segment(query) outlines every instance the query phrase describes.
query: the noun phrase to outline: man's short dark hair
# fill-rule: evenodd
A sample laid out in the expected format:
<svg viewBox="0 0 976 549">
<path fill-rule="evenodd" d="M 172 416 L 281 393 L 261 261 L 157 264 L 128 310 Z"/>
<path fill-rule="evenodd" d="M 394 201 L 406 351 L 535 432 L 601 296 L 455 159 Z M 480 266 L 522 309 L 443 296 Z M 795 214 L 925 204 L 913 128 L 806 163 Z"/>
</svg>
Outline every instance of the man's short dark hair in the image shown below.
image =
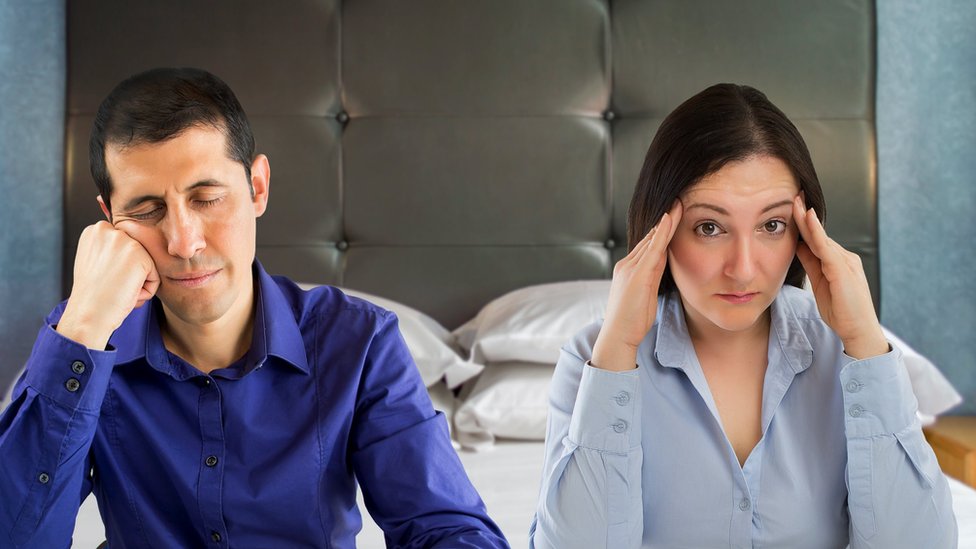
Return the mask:
<svg viewBox="0 0 976 549">
<path fill-rule="evenodd" d="M 91 171 L 100 195 L 109 212 L 112 184 L 105 160 L 106 145 L 125 146 L 159 143 L 175 137 L 191 127 L 209 126 L 222 131 L 226 137 L 228 157 L 243 164 L 250 187 L 250 167 L 254 157 L 254 139 L 246 114 L 229 86 L 219 78 L 204 70 L 193 68 L 157 68 L 131 76 L 117 85 L 101 104 L 96 114 L 91 134 L 89 151 Z"/>
</svg>

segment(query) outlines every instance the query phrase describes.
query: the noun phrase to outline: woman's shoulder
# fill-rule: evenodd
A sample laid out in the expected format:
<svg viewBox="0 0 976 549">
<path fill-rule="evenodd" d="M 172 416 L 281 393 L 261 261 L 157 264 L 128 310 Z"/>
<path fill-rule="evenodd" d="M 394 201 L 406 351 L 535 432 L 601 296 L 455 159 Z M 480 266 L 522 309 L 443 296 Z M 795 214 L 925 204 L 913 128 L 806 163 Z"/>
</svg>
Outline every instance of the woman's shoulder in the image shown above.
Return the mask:
<svg viewBox="0 0 976 549">
<path fill-rule="evenodd" d="M 583 361 L 589 360 L 594 346 L 603 324 L 603 319 L 600 319 L 584 326 L 576 332 L 572 338 L 562 347 L 562 351 L 570 354 Z"/>
<path fill-rule="evenodd" d="M 783 302 L 793 313 L 800 320 L 809 320 L 823 322 L 817 306 L 815 298 L 812 292 L 806 289 L 796 287 L 789 285 L 785 285 L 781 290 L 777 298 Z"/>
<path fill-rule="evenodd" d="M 821 349 L 821 351 L 832 348 L 839 349 L 839 339 L 836 334 L 823 320 L 820 313 L 813 293 L 808 290 L 791 286 L 784 286 L 777 298 L 780 319 L 777 323 L 784 331 L 788 333 L 794 330 L 799 330 L 812 347 Z M 795 322 L 790 320 L 795 318 Z"/>
</svg>

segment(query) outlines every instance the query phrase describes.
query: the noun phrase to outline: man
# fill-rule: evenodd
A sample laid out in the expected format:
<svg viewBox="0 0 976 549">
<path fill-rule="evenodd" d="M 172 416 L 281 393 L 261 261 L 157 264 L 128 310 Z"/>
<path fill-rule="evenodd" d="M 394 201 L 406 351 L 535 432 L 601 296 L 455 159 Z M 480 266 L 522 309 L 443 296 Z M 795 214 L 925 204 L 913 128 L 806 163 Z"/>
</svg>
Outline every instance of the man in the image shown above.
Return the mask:
<svg viewBox="0 0 976 549">
<path fill-rule="evenodd" d="M 256 220 L 267 208 L 270 179 L 269 159 L 256 154 L 247 118 L 230 89 L 215 76 L 198 69 L 156 69 L 123 81 L 99 107 L 89 147 L 92 168 L 106 220 L 86 228 L 79 239 L 70 298 L 54 310 L 40 334 L 0 425 L 0 547 L 68 547 L 78 506 L 94 490 L 111 547 L 352 547 L 361 523 L 356 503 L 356 480 L 362 485 L 367 507 L 393 547 L 507 547 L 451 447 L 443 414 L 435 413 L 391 313 L 327 287 L 306 294 L 285 278 L 269 276 L 255 259 Z"/>
</svg>

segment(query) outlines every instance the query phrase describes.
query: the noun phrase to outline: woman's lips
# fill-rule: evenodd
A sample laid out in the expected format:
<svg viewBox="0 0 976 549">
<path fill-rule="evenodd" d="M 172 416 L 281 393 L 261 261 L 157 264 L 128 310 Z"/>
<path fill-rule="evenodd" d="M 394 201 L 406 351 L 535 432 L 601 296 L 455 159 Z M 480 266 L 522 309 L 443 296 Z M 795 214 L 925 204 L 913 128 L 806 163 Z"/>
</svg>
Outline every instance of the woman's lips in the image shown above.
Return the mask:
<svg viewBox="0 0 976 549">
<path fill-rule="evenodd" d="M 752 292 L 748 293 L 740 293 L 716 294 L 719 298 L 724 300 L 729 303 L 736 304 L 742 304 L 750 302 L 754 297 L 758 295 L 758 292 Z"/>
<path fill-rule="evenodd" d="M 174 284 L 187 288 L 197 288 L 209 282 L 219 271 L 219 269 L 214 271 L 182 274 L 175 276 L 168 276 L 167 278 Z"/>
</svg>

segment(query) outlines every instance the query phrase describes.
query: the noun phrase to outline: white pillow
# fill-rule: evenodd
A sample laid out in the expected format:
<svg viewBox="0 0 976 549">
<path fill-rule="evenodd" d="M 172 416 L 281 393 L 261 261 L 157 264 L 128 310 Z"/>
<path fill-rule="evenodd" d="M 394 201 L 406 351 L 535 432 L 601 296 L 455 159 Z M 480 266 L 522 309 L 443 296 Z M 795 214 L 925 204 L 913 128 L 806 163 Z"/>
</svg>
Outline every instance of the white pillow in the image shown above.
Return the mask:
<svg viewBox="0 0 976 549">
<path fill-rule="evenodd" d="M 545 440 L 549 386 L 554 370 L 554 364 L 508 362 L 489 365 L 477 379 L 466 396 L 462 394 L 461 403 L 454 415 L 455 437 L 463 448 L 478 450 L 490 448 L 497 437 L 527 440 Z"/>
<path fill-rule="evenodd" d="M 483 367 L 463 360 L 453 347 L 453 339 L 450 333 L 434 319 L 419 311 L 401 303 L 374 295 L 344 288 L 338 288 L 347 295 L 361 299 L 393 312 L 399 320 L 399 329 L 427 387 L 431 386 L 446 376 L 453 387 L 478 374 Z M 299 283 L 300 288 L 310 290 L 319 284 Z"/>
<path fill-rule="evenodd" d="M 918 353 L 889 330 L 882 326 L 886 339 L 902 350 L 904 362 L 909 375 L 912 387 L 918 401 L 917 415 L 923 425 L 929 425 L 935 422 L 936 416 L 946 411 L 962 402 L 962 397 L 932 362 Z"/>
<path fill-rule="evenodd" d="M 479 363 L 514 361 L 525 361 L 554 364 L 558 360 L 559 350 L 578 331 L 587 324 L 603 317 L 609 293 L 609 280 L 587 280 L 545 284 L 527 287 L 510 292 L 486 304 L 474 318 L 455 330 L 454 334 L 459 345 L 470 352 L 470 360 Z"/>
<path fill-rule="evenodd" d="M 507 361 L 527 361 L 554 364 L 559 357 L 559 349 L 586 325 L 602 319 L 609 294 L 611 280 L 591 280 L 546 284 L 522 288 L 501 296 L 484 306 L 475 318 L 458 328 L 454 333 L 460 346 L 470 352 L 472 361 L 484 363 Z M 942 413 L 961 402 L 961 397 L 932 362 L 918 353 L 884 327 L 885 336 L 902 350 L 905 362 L 919 405 L 919 417 L 925 423 L 933 421 L 935 415 Z"/>
</svg>

